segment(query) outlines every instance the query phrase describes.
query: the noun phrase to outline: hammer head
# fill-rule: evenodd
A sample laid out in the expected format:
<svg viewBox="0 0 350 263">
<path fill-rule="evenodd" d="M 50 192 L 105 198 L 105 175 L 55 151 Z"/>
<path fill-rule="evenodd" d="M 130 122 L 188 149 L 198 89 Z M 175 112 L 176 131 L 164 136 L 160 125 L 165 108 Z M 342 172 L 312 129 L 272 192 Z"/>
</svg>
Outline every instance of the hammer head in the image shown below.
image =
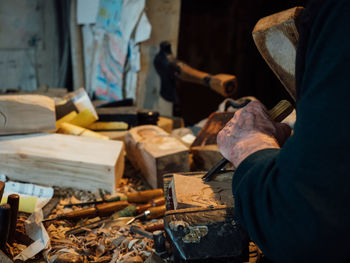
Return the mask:
<svg viewBox="0 0 350 263">
<path fill-rule="evenodd" d="M 172 56 L 171 46 L 170 42 L 166 41 L 160 43 L 160 49 L 159 53 L 155 56 L 154 63 L 155 68 L 161 79 L 161 84 L 160 95 L 166 100 L 173 103 L 177 102 L 176 89 L 176 84 L 175 80 L 176 80 L 175 74 L 178 69 L 174 65 L 176 64 L 170 62 L 176 62 L 176 59 Z"/>
</svg>

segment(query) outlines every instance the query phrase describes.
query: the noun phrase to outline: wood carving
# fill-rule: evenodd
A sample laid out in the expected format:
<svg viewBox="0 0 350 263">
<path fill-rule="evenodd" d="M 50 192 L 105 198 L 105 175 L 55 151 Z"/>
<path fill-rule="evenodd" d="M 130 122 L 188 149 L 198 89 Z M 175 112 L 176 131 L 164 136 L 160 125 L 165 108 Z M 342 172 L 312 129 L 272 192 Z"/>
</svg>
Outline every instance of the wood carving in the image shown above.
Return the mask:
<svg viewBox="0 0 350 263">
<path fill-rule="evenodd" d="M 55 131 L 55 107 L 54 100 L 48 97 L 41 95 L 4 95 L 0 97 L 0 135 L 20 134 L 49 131 Z"/>
<path fill-rule="evenodd" d="M 296 96 L 295 83 L 295 69 L 296 49 L 299 37 L 298 28 L 298 19 L 303 10 L 303 7 L 297 7 L 271 15 L 259 20 L 252 33 L 254 41 L 259 51 L 269 66 L 282 83 L 291 96 L 295 100 Z"/>
<path fill-rule="evenodd" d="M 165 173 L 174 172 L 189 171 L 189 157 L 188 148 L 183 145 L 180 141 L 175 138 L 168 136 L 170 135 L 160 128 L 154 125 L 146 125 L 133 128 L 127 133 L 124 139 L 126 146 L 127 157 L 134 166 L 140 169 L 148 183 L 154 188 L 162 187 L 163 183 L 162 177 Z"/>
<path fill-rule="evenodd" d="M 234 207 L 234 202 L 232 192 L 232 172 L 230 173 L 222 174 L 217 176 L 214 181 L 207 182 L 203 182 L 202 175 L 194 175 L 188 176 L 180 174 L 174 174 L 172 181 L 170 184 L 172 195 L 174 207 L 175 210 L 180 209 L 192 208 L 197 207 L 201 207 L 205 208 L 223 206 Z"/>
<path fill-rule="evenodd" d="M 234 112 L 215 112 L 210 115 L 206 123 L 191 146 L 190 150 L 193 154 L 193 158 L 194 164 L 197 170 L 208 170 L 212 168 L 218 161 L 220 161 L 223 157 L 218 148 L 216 141 L 216 137 L 218 133 L 234 115 Z"/>
<path fill-rule="evenodd" d="M 123 174 L 124 168 L 124 164 L 123 143 L 118 141 L 112 141 L 93 138 L 56 134 L 32 134 L 24 136 L 23 135 L 0 137 L 0 173 L 5 174 L 11 179 L 53 186 L 57 186 L 70 187 L 95 191 L 98 189 L 104 189 L 113 192 Z"/>
</svg>

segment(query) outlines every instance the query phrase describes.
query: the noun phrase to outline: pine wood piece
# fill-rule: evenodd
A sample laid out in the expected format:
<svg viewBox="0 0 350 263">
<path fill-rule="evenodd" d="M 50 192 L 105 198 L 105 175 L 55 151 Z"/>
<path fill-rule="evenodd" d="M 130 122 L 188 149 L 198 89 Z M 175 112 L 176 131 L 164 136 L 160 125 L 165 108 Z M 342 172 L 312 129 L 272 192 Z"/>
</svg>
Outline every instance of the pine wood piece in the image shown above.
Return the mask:
<svg viewBox="0 0 350 263">
<path fill-rule="evenodd" d="M 122 142 L 75 136 L 58 134 L 32 134 L 24 136 L 12 136 L 0 137 L 0 173 L 6 174 L 11 180 L 17 180 L 51 186 L 57 186 L 70 187 L 95 191 L 98 189 L 103 189 L 113 192 L 124 172 L 124 146 Z"/>
<path fill-rule="evenodd" d="M 56 129 L 55 122 L 55 109 L 54 100 L 48 97 L 41 95 L 2 95 L 0 98 L 0 135 L 21 134 L 48 131 L 53 131 Z"/>
<path fill-rule="evenodd" d="M 235 114 L 232 112 L 215 112 L 210 115 L 207 121 L 204 126 L 201 130 L 196 139 L 191 145 L 190 150 L 193 154 L 193 158 L 194 164 L 197 170 L 209 170 L 219 161 L 223 158 L 223 157 L 219 150 L 216 142 L 216 138 L 218 133 Z"/>
<path fill-rule="evenodd" d="M 174 208 L 175 210 L 180 209 L 199 207 L 207 208 L 211 207 L 215 207 L 224 205 L 230 207 L 234 206 L 232 191 L 232 173 L 233 172 L 219 175 L 213 181 L 207 182 L 203 182 L 202 175 L 194 175 L 188 176 L 180 174 L 174 174 L 173 177 L 171 184 L 170 182 Z"/>
<path fill-rule="evenodd" d="M 259 51 L 269 66 L 282 83 L 288 92 L 295 101 L 296 96 L 295 81 L 295 64 L 297 43 L 299 39 L 298 27 L 298 19 L 303 10 L 303 7 L 295 7 L 260 19 L 256 25 L 252 33 L 254 41 Z"/>
<path fill-rule="evenodd" d="M 148 183 L 154 188 L 161 188 L 163 184 L 162 177 L 165 173 L 174 172 L 189 171 L 189 157 L 188 148 L 181 143 L 178 139 L 171 137 L 162 129 L 154 125 L 143 125 L 131 129 L 126 135 L 124 139 L 126 146 L 127 157 L 134 166 L 140 169 Z"/>
</svg>

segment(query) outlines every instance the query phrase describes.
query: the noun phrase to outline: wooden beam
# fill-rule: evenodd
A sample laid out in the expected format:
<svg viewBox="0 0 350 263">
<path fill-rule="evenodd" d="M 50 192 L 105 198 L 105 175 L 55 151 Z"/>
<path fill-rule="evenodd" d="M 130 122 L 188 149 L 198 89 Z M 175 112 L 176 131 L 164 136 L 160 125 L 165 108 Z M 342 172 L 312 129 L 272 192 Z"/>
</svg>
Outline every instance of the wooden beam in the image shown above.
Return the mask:
<svg viewBox="0 0 350 263">
<path fill-rule="evenodd" d="M 0 135 L 19 134 L 48 131 L 55 131 L 55 109 L 54 100 L 48 97 L 40 95 L 4 95 L 0 97 Z"/>
<path fill-rule="evenodd" d="M 33 134 L 24 136 L 12 136 L 0 137 L 0 173 L 5 174 L 11 179 L 51 186 L 57 186 L 70 187 L 95 191 L 98 189 L 103 189 L 113 192 L 122 176 L 124 169 L 123 143 L 118 141 L 113 141 L 84 137 L 56 134 Z"/>
<path fill-rule="evenodd" d="M 126 146 L 127 157 L 134 166 L 140 169 L 148 183 L 154 188 L 158 188 L 163 186 L 163 181 L 162 176 L 167 173 L 185 171 L 189 171 L 189 157 L 188 148 L 181 143 L 178 139 L 171 137 L 162 129 L 154 125 L 145 125 L 133 128 L 127 133 L 124 139 Z"/>
</svg>

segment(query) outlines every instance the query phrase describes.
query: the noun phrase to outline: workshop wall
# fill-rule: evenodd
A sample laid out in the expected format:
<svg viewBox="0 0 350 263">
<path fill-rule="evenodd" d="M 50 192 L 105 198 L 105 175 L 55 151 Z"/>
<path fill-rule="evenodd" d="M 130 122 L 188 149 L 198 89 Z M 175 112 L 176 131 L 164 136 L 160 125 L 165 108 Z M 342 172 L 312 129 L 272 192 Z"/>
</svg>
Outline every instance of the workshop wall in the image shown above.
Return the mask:
<svg viewBox="0 0 350 263">
<path fill-rule="evenodd" d="M 59 63 L 58 40 L 55 6 L 55 0 L 33 0 L 29 1 L 17 0 L 2 0 L 0 3 L 0 78 L 3 80 L 0 87 L 1 92 L 8 90 L 34 90 L 38 87 L 44 85 L 57 88 L 60 84 Z"/>
<path fill-rule="evenodd" d="M 239 86 L 239 92 L 233 97 L 254 96 L 261 100 L 268 108 L 272 108 L 280 99 L 285 98 L 290 99 L 288 94 L 262 58 L 255 46 L 251 33 L 257 21 L 264 16 L 299 5 L 301 1 L 279 1 L 247 0 L 243 1 L 235 0 L 222 0 L 218 1 L 206 0 L 182 0 L 179 41 L 178 48 L 178 58 L 198 69 L 212 74 L 225 73 L 237 75 Z M 186 125 L 191 125 L 206 117 L 212 112 L 216 110 L 218 105 L 224 98 L 208 88 L 190 83 L 178 82 L 178 92 L 180 103 L 175 110 L 184 117 Z"/>
</svg>

